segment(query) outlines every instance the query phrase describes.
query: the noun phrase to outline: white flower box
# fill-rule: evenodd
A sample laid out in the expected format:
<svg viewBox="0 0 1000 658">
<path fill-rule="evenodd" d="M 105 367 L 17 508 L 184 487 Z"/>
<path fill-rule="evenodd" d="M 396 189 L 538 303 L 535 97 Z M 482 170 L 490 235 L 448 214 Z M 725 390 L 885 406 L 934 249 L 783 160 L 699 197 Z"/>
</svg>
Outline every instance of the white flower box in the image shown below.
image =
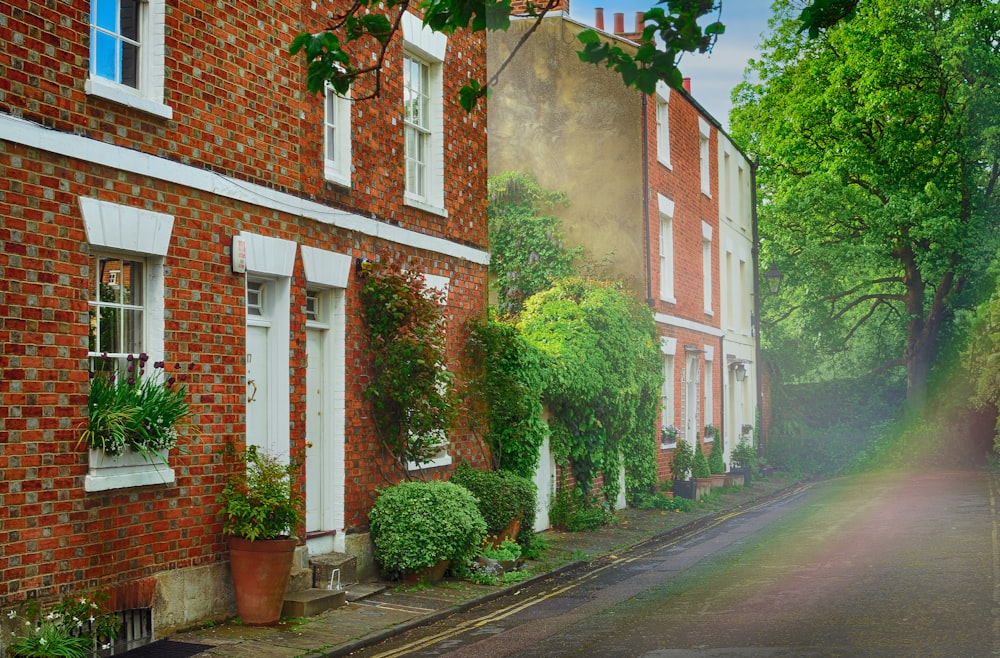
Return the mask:
<svg viewBox="0 0 1000 658">
<path fill-rule="evenodd" d="M 85 491 L 92 492 L 123 488 L 174 483 L 176 473 L 166 463 L 168 450 L 162 451 L 149 455 L 150 461 L 142 454 L 130 450 L 120 455 L 110 456 L 100 449 L 89 449 L 89 469 L 84 482 Z"/>
</svg>

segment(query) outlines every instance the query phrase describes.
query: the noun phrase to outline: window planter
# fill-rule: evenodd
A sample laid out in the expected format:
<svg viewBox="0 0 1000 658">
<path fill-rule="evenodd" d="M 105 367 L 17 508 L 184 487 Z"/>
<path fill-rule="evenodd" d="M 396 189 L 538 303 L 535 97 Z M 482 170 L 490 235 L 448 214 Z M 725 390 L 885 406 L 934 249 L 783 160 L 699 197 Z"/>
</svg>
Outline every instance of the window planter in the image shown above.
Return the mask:
<svg viewBox="0 0 1000 658">
<path fill-rule="evenodd" d="M 152 461 L 147 460 L 147 456 L 131 450 L 118 455 L 109 455 L 102 449 L 88 449 L 89 469 L 84 481 L 84 489 L 88 492 L 161 484 L 172 484 L 175 480 L 175 471 L 167 465 L 167 450 L 148 455 Z"/>
</svg>

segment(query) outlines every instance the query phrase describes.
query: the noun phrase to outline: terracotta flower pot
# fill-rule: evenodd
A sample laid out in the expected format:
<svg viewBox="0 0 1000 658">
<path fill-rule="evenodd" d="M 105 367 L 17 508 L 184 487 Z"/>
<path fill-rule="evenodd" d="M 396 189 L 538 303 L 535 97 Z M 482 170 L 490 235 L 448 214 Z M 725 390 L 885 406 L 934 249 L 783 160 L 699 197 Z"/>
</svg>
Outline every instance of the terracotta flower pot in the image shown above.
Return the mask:
<svg viewBox="0 0 1000 658">
<path fill-rule="evenodd" d="M 290 575 L 297 539 L 277 539 L 252 541 L 230 536 L 229 540 L 231 567 L 238 613 L 243 624 L 255 626 L 264 626 L 276 624 L 280 619 L 283 602 Z"/>
<path fill-rule="evenodd" d="M 447 569 L 450 564 L 450 560 L 442 560 L 436 564 L 415 572 L 407 572 L 403 574 L 403 580 L 410 584 L 436 584 L 442 580 Z"/>
</svg>

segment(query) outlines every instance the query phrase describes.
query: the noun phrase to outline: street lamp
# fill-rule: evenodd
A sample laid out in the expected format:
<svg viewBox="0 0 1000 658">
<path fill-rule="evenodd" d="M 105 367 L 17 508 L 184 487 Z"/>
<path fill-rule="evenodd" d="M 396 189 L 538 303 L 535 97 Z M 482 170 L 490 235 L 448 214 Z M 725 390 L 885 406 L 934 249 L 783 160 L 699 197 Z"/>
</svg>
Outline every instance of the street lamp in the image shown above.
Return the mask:
<svg viewBox="0 0 1000 658">
<path fill-rule="evenodd" d="M 774 263 L 772 263 L 764 276 L 768 286 L 769 291 L 773 294 L 775 294 L 779 291 L 783 276 Z"/>
</svg>

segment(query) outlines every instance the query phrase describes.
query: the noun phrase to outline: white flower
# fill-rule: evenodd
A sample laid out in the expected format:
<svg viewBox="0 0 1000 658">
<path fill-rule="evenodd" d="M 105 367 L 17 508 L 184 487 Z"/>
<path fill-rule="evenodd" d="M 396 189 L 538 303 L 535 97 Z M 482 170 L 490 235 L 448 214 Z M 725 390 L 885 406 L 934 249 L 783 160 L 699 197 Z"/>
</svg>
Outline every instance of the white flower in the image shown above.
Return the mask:
<svg viewBox="0 0 1000 658">
<path fill-rule="evenodd" d="M 43 637 L 41 638 L 39 638 L 39 643 L 44 646 L 47 642 L 47 640 Z"/>
<path fill-rule="evenodd" d="M 101 645 L 101 649 L 104 650 L 110 649 L 112 645 L 110 644 L 112 643 L 109 643 Z"/>
<path fill-rule="evenodd" d="M 56 619 L 56 614 L 53 612 L 51 612 L 46 615 L 45 619 L 50 621 Z"/>
<path fill-rule="evenodd" d="M 91 623 L 95 622 L 95 618 L 92 614 L 89 618 L 89 620 Z"/>
<path fill-rule="evenodd" d="M 16 618 L 17 614 L 14 610 L 10 610 L 8 614 L 8 618 L 13 620 L 14 619 Z"/>
<path fill-rule="evenodd" d="M 86 597 L 81 597 L 80 599 L 80 603 L 84 605 L 88 604 L 87 603 L 87 601 Z"/>
</svg>

